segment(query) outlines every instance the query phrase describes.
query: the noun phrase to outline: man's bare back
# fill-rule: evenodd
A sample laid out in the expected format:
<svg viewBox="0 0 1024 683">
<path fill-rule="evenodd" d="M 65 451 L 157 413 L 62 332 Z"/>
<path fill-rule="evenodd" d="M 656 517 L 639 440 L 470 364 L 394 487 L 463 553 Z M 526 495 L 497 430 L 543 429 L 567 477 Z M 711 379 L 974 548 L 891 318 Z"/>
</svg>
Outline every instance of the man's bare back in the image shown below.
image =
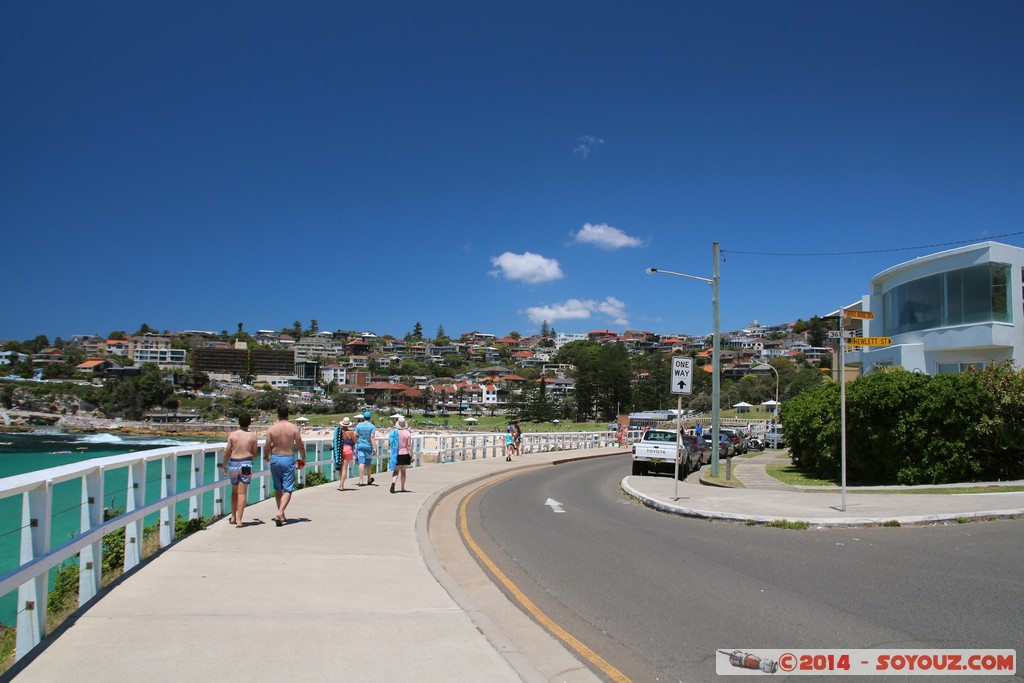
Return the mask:
<svg viewBox="0 0 1024 683">
<path fill-rule="evenodd" d="M 291 456 L 294 452 L 294 448 L 298 448 L 301 457 L 305 459 L 305 447 L 298 427 L 287 420 L 280 420 L 268 429 L 266 439 L 266 447 L 271 455 Z"/>
<path fill-rule="evenodd" d="M 257 437 L 252 433 L 245 429 L 238 429 L 231 433 L 228 438 L 225 450 L 225 457 L 236 460 L 241 460 L 247 457 L 255 458 L 258 457 L 258 452 Z"/>
</svg>

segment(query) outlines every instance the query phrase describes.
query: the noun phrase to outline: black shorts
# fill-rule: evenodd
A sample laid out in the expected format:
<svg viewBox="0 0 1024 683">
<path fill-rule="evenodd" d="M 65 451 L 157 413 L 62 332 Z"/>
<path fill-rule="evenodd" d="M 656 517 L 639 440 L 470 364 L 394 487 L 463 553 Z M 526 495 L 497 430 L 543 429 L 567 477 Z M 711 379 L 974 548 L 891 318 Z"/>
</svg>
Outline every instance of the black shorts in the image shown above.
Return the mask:
<svg viewBox="0 0 1024 683">
<path fill-rule="evenodd" d="M 406 466 L 411 465 L 412 461 L 411 454 L 397 454 L 396 465 L 399 466 Z"/>
</svg>

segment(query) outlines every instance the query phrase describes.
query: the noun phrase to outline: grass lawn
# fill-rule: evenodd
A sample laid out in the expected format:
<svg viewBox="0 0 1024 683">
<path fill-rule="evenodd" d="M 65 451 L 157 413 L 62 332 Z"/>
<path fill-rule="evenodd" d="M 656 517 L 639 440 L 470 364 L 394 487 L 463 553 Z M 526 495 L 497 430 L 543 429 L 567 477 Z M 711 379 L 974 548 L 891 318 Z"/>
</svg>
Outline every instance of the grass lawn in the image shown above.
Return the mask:
<svg viewBox="0 0 1024 683">
<path fill-rule="evenodd" d="M 796 486 L 835 486 L 837 483 L 831 480 L 820 479 L 810 476 L 803 470 L 793 465 L 770 463 L 766 465 L 766 473 L 784 483 Z"/>
<path fill-rule="evenodd" d="M 1024 491 L 1024 486 L 1014 485 L 1002 486 L 980 485 L 978 486 L 952 487 L 874 488 L 867 490 L 853 490 L 854 493 L 926 494 L 941 494 L 952 495 L 961 494 L 1015 492 Z M 791 465 L 769 463 L 766 467 L 767 473 L 780 481 L 797 486 L 840 486 L 839 482 L 814 478 L 807 475 L 798 467 Z"/>
</svg>

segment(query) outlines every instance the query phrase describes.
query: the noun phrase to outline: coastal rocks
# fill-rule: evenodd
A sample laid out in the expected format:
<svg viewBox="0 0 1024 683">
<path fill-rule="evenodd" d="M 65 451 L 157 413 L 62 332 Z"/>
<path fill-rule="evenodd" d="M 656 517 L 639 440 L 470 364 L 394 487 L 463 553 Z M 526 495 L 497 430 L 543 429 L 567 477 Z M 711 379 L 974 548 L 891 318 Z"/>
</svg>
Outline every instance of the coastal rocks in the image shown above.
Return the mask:
<svg viewBox="0 0 1024 683">
<path fill-rule="evenodd" d="M 12 428 L 18 426 L 23 427 L 31 425 L 42 426 L 52 426 L 57 424 L 61 419 L 61 415 L 52 413 L 20 410 L 10 410 L 6 414 L 9 416 Z"/>
<path fill-rule="evenodd" d="M 20 388 L 14 391 L 12 397 L 12 410 L 9 411 L 12 415 L 17 412 L 36 414 L 54 414 L 58 416 L 65 414 L 74 414 L 78 412 L 81 406 L 79 398 L 73 394 L 57 393 L 50 393 L 40 394 Z"/>
</svg>

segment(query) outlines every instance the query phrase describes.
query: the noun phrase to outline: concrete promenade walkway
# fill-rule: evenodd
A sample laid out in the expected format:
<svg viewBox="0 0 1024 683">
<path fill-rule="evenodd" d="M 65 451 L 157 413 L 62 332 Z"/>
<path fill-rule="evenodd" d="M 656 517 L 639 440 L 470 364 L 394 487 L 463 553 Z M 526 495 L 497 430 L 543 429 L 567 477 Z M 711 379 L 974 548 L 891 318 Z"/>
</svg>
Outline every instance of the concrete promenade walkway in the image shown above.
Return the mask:
<svg viewBox="0 0 1024 683">
<path fill-rule="evenodd" d="M 364 681 L 592 681 L 599 680 L 558 641 L 509 604 L 468 553 L 456 530 L 456 507 L 465 487 L 488 478 L 566 460 L 624 453 L 621 448 L 527 455 L 509 464 L 502 458 L 423 466 L 408 473 L 409 494 L 389 494 L 390 477 L 378 475 L 376 485 L 340 492 L 333 483 L 296 492 L 288 509 L 290 524 L 274 526 L 272 500 L 247 507 L 244 529 L 231 527 L 224 519 L 174 545 L 124 579 L 45 642 L 47 647 L 15 674 L 18 681 L 203 680 L 214 677 L 230 681 L 329 680 Z M 735 474 L 752 488 L 725 489 L 701 485 L 693 474 L 679 485 L 680 497 L 674 501 L 672 478 L 624 476 L 622 488 L 649 506 L 677 514 L 732 520 L 805 520 L 818 525 L 876 524 L 895 519 L 908 523 L 1024 514 L 1024 492 L 957 495 L 849 493 L 847 512 L 839 510 L 840 492 L 808 493 L 795 488 L 755 488 L 767 461 L 780 454 L 770 452 L 747 461 L 734 460 Z M 622 458 L 622 473 L 629 472 L 628 456 Z"/>
<path fill-rule="evenodd" d="M 288 510 L 289 524 L 276 528 L 273 500 L 246 507 L 244 528 L 234 528 L 224 519 L 177 543 L 122 581 L 46 642 L 48 646 L 15 677 L 19 681 L 69 681 L 145 680 L 149 682 L 218 679 L 243 681 L 320 680 L 371 681 L 594 681 L 599 680 L 533 621 L 495 625 L 469 601 L 468 595 L 484 595 L 473 584 L 489 583 L 457 539 L 444 540 L 447 556 L 439 560 L 427 534 L 428 517 L 444 491 L 468 482 L 565 459 L 567 452 L 523 456 L 508 464 L 503 458 L 426 465 L 408 471 L 408 493 L 389 494 L 390 475 L 377 474 L 375 485 L 338 492 L 336 482 L 295 492 Z M 575 451 L 572 455 L 582 457 L 624 452 L 618 448 Z M 449 562 L 470 591 L 455 584 L 441 562 Z M 454 517 L 444 524 L 454 530 Z M 528 648 L 529 660 L 518 648 Z"/>
</svg>

